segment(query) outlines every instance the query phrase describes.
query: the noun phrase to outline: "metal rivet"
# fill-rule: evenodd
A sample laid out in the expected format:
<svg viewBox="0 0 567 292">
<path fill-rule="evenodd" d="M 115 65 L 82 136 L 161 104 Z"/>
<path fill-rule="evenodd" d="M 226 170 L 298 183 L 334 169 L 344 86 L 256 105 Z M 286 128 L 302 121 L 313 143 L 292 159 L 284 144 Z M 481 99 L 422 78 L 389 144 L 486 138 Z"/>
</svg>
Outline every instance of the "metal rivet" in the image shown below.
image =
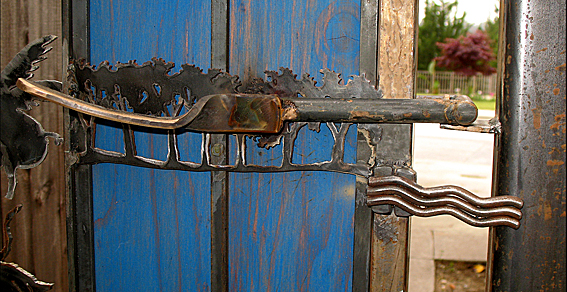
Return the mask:
<svg viewBox="0 0 567 292">
<path fill-rule="evenodd" d="M 217 156 L 217 157 L 222 155 L 224 151 L 224 145 L 217 143 L 212 146 L 212 155 Z"/>
</svg>

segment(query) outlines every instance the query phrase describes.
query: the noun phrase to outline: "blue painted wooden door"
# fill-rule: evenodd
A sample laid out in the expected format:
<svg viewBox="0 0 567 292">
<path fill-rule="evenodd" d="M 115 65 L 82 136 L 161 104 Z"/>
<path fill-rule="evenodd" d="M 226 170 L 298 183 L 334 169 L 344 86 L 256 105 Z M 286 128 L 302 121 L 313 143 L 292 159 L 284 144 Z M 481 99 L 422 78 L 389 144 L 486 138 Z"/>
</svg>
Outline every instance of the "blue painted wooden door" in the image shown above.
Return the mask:
<svg viewBox="0 0 567 292">
<path fill-rule="evenodd" d="M 292 172 L 288 173 L 231 173 L 229 177 L 229 287 L 231 291 L 351 291 L 352 273 L 355 178 L 351 175 L 317 172 Z M 210 207 L 211 195 L 211 174 L 203 173 L 156 170 L 120 165 L 101 164 L 93 166 L 93 189 L 96 291 L 209 291 L 211 287 Z M 308 73 L 317 80 L 321 80 L 319 69 L 329 68 L 347 76 L 358 73 L 360 10 L 358 1 L 264 0 L 233 0 L 229 2 L 228 43 L 229 72 L 240 76 L 243 83 L 254 77 L 265 77 L 263 71 L 286 67 L 298 74 Z M 211 64 L 211 1 L 185 0 L 171 1 L 113 0 L 91 0 L 90 5 L 90 26 L 91 60 L 94 65 L 107 59 L 111 64 L 137 59 L 140 64 L 156 56 L 175 63 L 177 69 L 184 63 L 194 64 L 206 70 Z M 333 141 L 330 131 L 324 124 L 318 132 L 303 128 L 295 145 L 293 161 L 297 163 L 329 160 Z M 141 130 L 135 134 L 138 155 L 164 161 L 167 154 L 167 136 L 165 132 Z M 124 153 L 122 129 L 112 124 L 97 126 L 97 147 Z M 200 162 L 201 133 L 185 133 L 179 136 L 180 153 L 184 160 Z M 281 161 L 281 145 L 268 150 L 257 148 L 249 138 L 248 158 L 253 164 L 278 165 Z M 354 162 L 356 155 L 356 130 L 353 126 L 347 137 L 345 161 Z M 229 159 L 234 159 L 236 140 L 230 137 Z"/>
</svg>

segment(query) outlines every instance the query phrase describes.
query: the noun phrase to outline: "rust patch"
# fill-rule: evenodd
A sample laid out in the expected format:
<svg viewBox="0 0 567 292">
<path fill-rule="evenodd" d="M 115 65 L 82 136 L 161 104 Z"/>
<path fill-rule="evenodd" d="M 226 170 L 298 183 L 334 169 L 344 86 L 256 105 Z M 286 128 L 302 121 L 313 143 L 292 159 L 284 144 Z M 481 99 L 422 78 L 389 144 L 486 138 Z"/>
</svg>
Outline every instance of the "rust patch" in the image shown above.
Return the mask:
<svg viewBox="0 0 567 292">
<path fill-rule="evenodd" d="M 565 124 L 566 123 L 561 121 L 566 117 L 566 114 L 558 114 L 560 115 L 556 115 L 554 119 L 555 119 L 555 123 L 550 126 L 550 129 L 553 130 L 559 130 L 560 126 L 565 125 Z"/>
<path fill-rule="evenodd" d="M 559 153 L 557 154 L 561 153 L 560 149 L 556 147 L 552 147 L 551 151 L 548 152 L 549 155 L 550 153 L 550 155 L 554 153 L 555 152 Z"/>
<path fill-rule="evenodd" d="M 547 166 L 552 166 L 550 167 L 556 166 L 560 166 L 564 164 L 564 161 L 558 160 L 548 160 L 547 162 Z"/>
<path fill-rule="evenodd" d="M 367 111 L 352 111 L 350 114 L 351 118 L 366 117 L 370 116 L 370 113 Z"/>
<path fill-rule="evenodd" d="M 554 95 L 558 95 L 560 93 L 560 89 L 559 88 L 555 88 L 554 90 L 553 88 L 553 93 Z"/>
<path fill-rule="evenodd" d="M 383 115 L 371 115 L 370 112 L 366 111 L 351 111 L 349 117 L 350 115 L 350 119 L 355 119 L 360 118 L 371 119 L 376 121 L 380 121 L 385 120 L 386 117 Z"/>
<path fill-rule="evenodd" d="M 560 216 L 561 217 L 566 217 L 566 210 L 565 212 L 564 210 Z"/>
<path fill-rule="evenodd" d="M 430 118 L 431 115 L 429 111 L 425 110 L 424 111 L 423 109 L 422 114 L 425 116 L 423 117 Z"/>
<path fill-rule="evenodd" d="M 540 50 L 536 51 L 536 53 L 538 53 L 546 51 L 548 48 L 547 47 Z M 533 38 L 533 35 L 532 36 Z"/>
<path fill-rule="evenodd" d="M 552 217 L 552 211 L 551 204 L 547 201 L 545 201 L 544 204 L 544 220 L 550 220 Z"/>
<path fill-rule="evenodd" d="M 406 118 L 408 118 L 412 117 L 412 113 L 406 113 L 402 115 Z"/>
<path fill-rule="evenodd" d="M 541 127 L 541 107 L 536 107 L 538 108 L 532 109 L 533 115 L 533 124 L 535 129 L 540 129 Z"/>
<path fill-rule="evenodd" d="M 556 67 L 555 66 L 555 70 L 560 71 L 565 71 L 566 67 L 566 63 L 563 63 L 563 64 Z"/>
</svg>

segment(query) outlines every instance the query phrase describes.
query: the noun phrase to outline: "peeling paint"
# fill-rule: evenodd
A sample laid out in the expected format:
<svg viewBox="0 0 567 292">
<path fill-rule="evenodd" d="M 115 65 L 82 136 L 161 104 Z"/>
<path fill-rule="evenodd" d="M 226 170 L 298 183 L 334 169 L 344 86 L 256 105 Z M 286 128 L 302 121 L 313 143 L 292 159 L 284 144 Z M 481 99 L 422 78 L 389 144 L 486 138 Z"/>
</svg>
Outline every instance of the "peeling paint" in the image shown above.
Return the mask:
<svg viewBox="0 0 567 292">
<path fill-rule="evenodd" d="M 371 132 L 363 127 L 358 127 L 358 132 L 363 135 L 368 145 L 371 150 L 371 153 L 368 160 L 367 164 L 373 167 L 375 163 L 377 152 L 377 147 L 373 140 L 374 140 L 372 136 L 373 136 Z"/>
<path fill-rule="evenodd" d="M 354 119 L 355 118 L 362 117 L 366 117 L 370 116 L 370 112 L 366 111 L 353 111 L 350 113 L 350 117 Z"/>
</svg>

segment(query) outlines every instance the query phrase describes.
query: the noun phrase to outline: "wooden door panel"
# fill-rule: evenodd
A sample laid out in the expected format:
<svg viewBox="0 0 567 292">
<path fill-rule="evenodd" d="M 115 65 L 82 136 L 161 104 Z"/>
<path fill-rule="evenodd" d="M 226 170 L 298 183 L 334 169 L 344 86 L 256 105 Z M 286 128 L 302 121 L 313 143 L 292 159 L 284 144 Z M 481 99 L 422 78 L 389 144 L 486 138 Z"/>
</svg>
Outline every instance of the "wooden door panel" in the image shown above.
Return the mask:
<svg viewBox="0 0 567 292">
<path fill-rule="evenodd" d="M 210 284 L 210 253 L 208 197 L 201 194 L 207 192 L 208 187 L 203 187 L 198 184 L 209 179 L 208 174 L 186 172 L 164 171 L 126 166 L 105 164 L 93 167 L 94 213 L 96 286 L 98 291 L 207 291 Z"/>
<path fill-rule="evenodd" d="M 252 174 L 232 173 L 229 177 L 229 284 L 232 291 L 322 291 L 351 290 L 352 276 L 355 177 L 351 175 L 317 172 L 292 172 L 272 174 Z M 209 173 L 175 172 L 116 165 L 100 164 L 93 167 L 93 198 L 96 284 L 98 290 L 182 290 L 195 291 L 211 289 L 210 215 L 211 177 Z M 231 1 L 229 5 L 229 72 L 240 76 L 244 84 L 256 77 L 265 77 L 263 71 L 287 67 L 299 74 L 308 73 L 321 84 L 320 68 L 329 68 L 347 76 L 358 73 L 360 10 L 357 1 Z M 183 63 L 192 63 L 202 68 L 210 68 L 211 42 L 211 1 L 191 1 L 154 3 L 150 1 L 111 1 L 91 0 L 91 63 L 109 60 L 111 64 L 135 59 L 142 62 L 157 56 L 176 63 L 178 68 Z M 333 138 L 327 126 L 322 124 L 318 132 L 306 127 L 301 130 L 294 150 L 293 163 L 301 163 L 330 160 Z M 167 156 L 167 136 L 165 132 L 142 130 L 134 133 L 138 154 L 164 161 Z M 97 148 L 124 153 L 122 128 L 109 124 L 97 126 Z M 266 150 L 257 147 L 252 139 L 247 139 L 247 161 L 262 165 L 277 165 L 281 159 L 281 146 Z M 200 160 L 201 134 L 185 133 L 179 137 L 180 154 L 195 162 Z M 345 162 L 356 161 L 356 126 L 348 132 Z"/>
<path fill-rule="evenodd" d="M 316 172 L 294 172 L 273 174 L 243 174 L 235 173 L 230 175 L 229 283 L 231 291 L 350 291 L 352 281 L 353 241 L 355 177 L 343 174 Z M 232 74 L 238 74 L 245 84 L 254 77 L 264 77 L 264 71 L 287 67 L 299 75 L 307 72 L 321 84 L 320 68 L 329 68 L 347 76 L 358 73 L 359 30 L 359 4 L 353 1 L 230 1 L 229 67 Z M 329 161 L 333 138 L 326 125 L 321 125 L 319 133 L 305 128 L 301 130 L 294 150 L 293 163 Z M 267 150 L 258 148 L 252 140 L 247 141 L 247 160 L 259 165 L 272 165 L 281 159 L 281 146 Z M 347 136 L 346 161 L 355 161 L 356 127 L 352 127 Z"/>
<path fill-rule="evenodd" d="M 96 287 L 98 291 L 210 291 L 210 253 L 210 174 L 156 170 L 121 165 L 102 164 L 93 166 L 93 197 Z M 93 64 L 107 60 L 112 64 L 136 59 L 140 64 L 156 56 L 176 63 L 175 73 L 183 63 L 192 63 L 203 68 L 210 68 L 210 1 L 117 1 L 93 0 L 90 7 L 91 59 Z M 165 161 L 167 155 L 167 133 L 158 131 L 138 131 L 134 134 L 138 155 Z M 125 153 L 121 127 L 97 125 L 96 145 L 103 149 Z M 185 133 L 179 136 L 179 145 L 183 160 L 200 162 L 201 134 Z"/>
</svg>

